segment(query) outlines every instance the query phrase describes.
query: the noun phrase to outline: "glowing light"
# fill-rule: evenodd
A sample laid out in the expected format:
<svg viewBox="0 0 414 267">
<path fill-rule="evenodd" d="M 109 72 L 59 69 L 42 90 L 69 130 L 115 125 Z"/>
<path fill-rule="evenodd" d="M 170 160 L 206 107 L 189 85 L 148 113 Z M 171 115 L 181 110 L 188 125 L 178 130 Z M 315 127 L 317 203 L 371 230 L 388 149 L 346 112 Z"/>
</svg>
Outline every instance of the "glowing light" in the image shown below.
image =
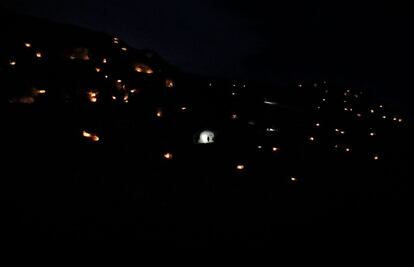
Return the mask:
<svg viewBox="0 0 414 267">
<path fill-rule="evenodd" d="M 384 119 L 387 119 L 387 116 L 385 115 L 381 117 Z"/>
<path fill-rule="evenodd" d="M 232 92 L 232 96 L 236 96 L 236 93 L 234 92 Z"/>
<path fill-rule="evenodd" d="M 274 132 L 278 131 L 274 128 L 271 127 L 267 128 L 266 127 L 266 132 Z"/>
<path fill-rule="evenodd" d="M 350 148 L 346 148 L 345 150 L 346 152 L 350 152 L 352 150 Z"/>
<path fill-rule="evenodd" d="M 403 122 L 403 119 L 400 118 L 398 121 L 401 123 Z"/>
<path fill-rule="evenodd" d="M 113 101 L 114 100 L 117 100 L 117 97 L 116 96 L 112 96 Z"/>
<path fill-rule="evenodd" d="M 301 88 L 304 86 L 301 84 L 299 84 L 298 87 Z"/>
<path fill-rule="evenodd" d="M 296 182 L 298 179 L 296 177 L 292 177 L 289 179 L 293 182 Z"/>
<path fill-rule="evenodd" d="M 122 83 L 122 80 L 118 79 L 120 80 L 115 81 L 118 83 Z"/>
<path fill-rule="evenodd" d="M 377 161 L 381 158 L 377 155 L 374 155 L 373 159 L 376 161 Z"/>
<path fill-rule="evenodd" d="M 243 87 L 244 88 L 246 88 L 248 86 L 244 84 Z"/>
<path fill-rule="evenodd" d="M 375 112 L 374 108 L 373 110 L 372 108 L 370 111 L 371 114 L 374 114 Z"/>
<path fill-rule="evenodd" d="M 112 41 L 115 43 L 113 44 L 119 44 L 119 41 L 117 40 Z"/>
<path fill-rule="evenodd" d="M 345 135 L 345 131 L 343 131 L 339 132 L 343 135 Z"/>
<path fill-rule="evenodd" d="M 96 134 L 90 133 L 86 131 L 83 131 L 82 133 L 83 137 L 84 137 L 95 142 L 101 141 L 100 140 L 100 139 Z"/>
<path fill-rule="evenodd" d="M 136 89 L 132 89 L 131 88 L 130 93 L 134 94 L 138 92 L 138 90 Z"/>
<path fill-rule="evenodd" d="M 335 129 L 335 132 L 340 132 L 340 130 L 339 129 Z"/>
<path fill-rule="evenodd" d="M 231 117 L 231 119 L 235 120 L 238 119 L 238 115 L 236 114 L 232 114 Z"/>
<path fill-rule="evenodd" d="M 145 72 L 148 74 L 152 74 L 155 72 L 151 69 L 149 69 Z"/>
<path fill-rule="evenodd" d="M 358 117 L 362 117 L 362 114 L 358 113 L 356 116 Z"/>
<path fill-rule="evenodd" d="M 209 87 L 212 87 L 212 83 L 209 83 Z"/>
<path fill-rule="evenodd" d="M 233 87 L 236 87 L 236 84 L 233 84 Z"/>
<path fill-rule="evenodd" d="M 33 89 L 33 94 L 36 95 L 42 94 L 46 94 L 47 91 L 43 89 Z"/>
<path fill-rule="evenodd" d="M 102 61 L 102 63 L 106 64 L 108 61 L 105 57 Z"/>
<path fill-rule="evenodd" d="M 273 147 L 272 150 L 273 152 L 277 152 L 280 151 L 280 148 L 276 147 Z"/>
<path fill-rule="evenodd" d="M 378 107 L 382 108 L 385 106 L 381 105 Z"/>
<path fill-rule="evenodd" d="M 163 155 L 164 159 L 168 160 L 172 160 L 173 158 L 173 154 L 168 152 Z"/>
<path fill-rule="evenodd" d="M 97 73 L 101 72 L 101 69 L 97 67 L 95 69 Z"/>
<path fill-rule="evenodd" d="M 260 145 L 257 146 L 258 149 L 262 149 L 263 147 Z"/>
<path fill-rule="evenodd" d="M 38 52 L 36 52 L 36 57 L 38 58 L 42 58 L 42 53 Z"/>
<path fill-rule="evenodd" d="M 324 102 L 326 102 L 326 99 L 324 98 L 321 100 Z"/>
<path fill-rule="evenodd" d="M 315 138 L 314 137 L 310 137 L 309 139 L 311 142 L 315 141 Z"/>
<path fill-rule="evenodd" d="M 373 132 L 371 132 L 370 135 L 372 137 L 374 137 L 376 134 Z"/>
<path fill-rule="evenodd" d="M 322 108 L 319 106 L 317 106 L 317 109 L 320 110 Z"/>
<path fill-rule="evenodd" d="M 12 66 L 15 66 L 16 65 L 16 61 L 11 61 L 8 63 Z"/>
<path fill-rule="evenodd" d="M 173 88 L 174 86 L 174 81 L 171 79 L 166 79 L 166 87 L 169 88 Z"/>
<path fill-rule="evenodd" d="M 87 96 L 90 102 L 92 103 L 96 103 L 98 100 L 98 93 L 95 91 L 92 90 L 87 92 Z"/>
<path fill-rule="evenodd" d="M 163 112 L 160 110 L 158 110 L 156 114 L 157 117 L 159 118 L 163 117 Z"/>
<path fill-rule="evenodd" d="M 397 121 L 399 119 L 395 117 L 394 116 L 393 121 Z"/>
<path fill-rule="evenodd" d="M 245 169 L 245 166 L 243 165 L 237 165 L 236 168 L 237 170 L 241 170 L 240 171 Z"/>
<path fill-rule="evenodd" d="M 122 51 L 126 51 L 129 50 L 125 47 L 122 47 L 121 49 Z"/>
<path fill-rule="evenodd" d="M 348 111 L 348 108 L 344 108 L 344 111 Z"/>
<path fill-rule="evenodd" d="M 272 101 L 264 100 L 264 104 L 268 105 L 272 105 L 273 106 L 277 105 L 277 102 Z"/>
<path fill-rule="evenodd" d="M 186 111 L 187 109 L 187 107 L 181 107 L 181 108 L 182 111 Z"/>
<path fill-rule="evenodd" d="M 103 76 L 107 79 L 110 77 L 107 75 Z"/>
<path fill-rule="evenodd" d="M 129 96 L 127 95 L 125 95 L 123 99 L 125 103 L 128 103 L 129 101 Z"/>
<path fill-rule="evenodd" d="M 25 43 L 25 47 L 29 48 L 32 47 L 31 43 Z"/>
<path fill-rule="evenodd" d="M 320 127 L 320 123 L 316 123 L 315 125 L 316 127 Z"/>
<path fill-rule="evenodd" d="M 198 143 L 201 144 L 209 144 L 214 143 L 215 136 L 214 132 L 207 130 L 202 132 L 201 132 L 199 136 Z"/>
<path fill-rule="evenodd" d="M 315 83 L 313 85 L 315 88 L 319 86 L 317 85 L 319 84 Z"/>
</svg>

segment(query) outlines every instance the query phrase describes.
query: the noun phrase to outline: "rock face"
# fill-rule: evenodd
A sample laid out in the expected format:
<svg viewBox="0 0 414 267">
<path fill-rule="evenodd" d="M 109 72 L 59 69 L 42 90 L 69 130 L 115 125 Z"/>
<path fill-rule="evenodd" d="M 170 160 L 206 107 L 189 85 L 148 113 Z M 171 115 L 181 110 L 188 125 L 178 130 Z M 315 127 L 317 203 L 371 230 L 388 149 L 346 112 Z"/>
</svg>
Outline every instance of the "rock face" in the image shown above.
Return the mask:
<svg viewBox="0 0 414 267">
<path fill-rule="evenodd" d="M 236 237 L 258 231 L 264 236 L 276 231 L 275 225 L 282 223 L 300 223 L 332 221 L 377 220 L 389 212 L 401 217 L 405 201 L 412 190 L 412 181 L 408 180 L 407 166 L 409 151 L 404 150 L 411 130 L 403 117 L 384 103 L 379 103 L 362 90 L 322 81 L 315 83 L 299 83 L 280 88 L 187 74 L 170 65 L 153 51 L 134 49 L 118 38 L 101 33 L 26 17 L 3 15 L 1 21 L 3 40 L 0 44 L 0 80 L 4 134 L 2 150 L 5 156 L 2 185 L 7 201 L 8 226 L 29 223 L 27 235 L 49 234 L 54 237 L 111 238 L 128 235 L 132 238 L 178 239 L 182 240 Z M 369 206 L 370 214 L 364 211 Z"/>
</svg>

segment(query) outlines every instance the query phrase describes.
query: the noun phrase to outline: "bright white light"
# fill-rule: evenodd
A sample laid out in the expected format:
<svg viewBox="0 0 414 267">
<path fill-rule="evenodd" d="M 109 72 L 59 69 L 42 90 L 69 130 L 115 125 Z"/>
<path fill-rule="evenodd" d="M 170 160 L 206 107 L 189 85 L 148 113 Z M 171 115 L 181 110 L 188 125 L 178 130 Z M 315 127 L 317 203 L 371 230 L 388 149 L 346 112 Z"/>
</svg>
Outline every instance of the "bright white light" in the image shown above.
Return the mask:
<svg viewBox="0 0 414 267">
<path fill-rule="evenodd" d="M 214 143 L 215 136 L 214 132 L 207 130 L 202 132 L 201 131 L 198 142 L 200 144 L 209 144 Z"/>
<path fill-rule="evenodd" d="M 274 128 L 273 128 L 270 127 L 265 130 L 268 132 L 274 132 L 278 131 Z"/>
<path fill-rule="evenodd" d="M 270 101 L 266 100 L 264 100 L 264 104 L 269 105 L 277 105 L 277 102 Z"/>
</svg>

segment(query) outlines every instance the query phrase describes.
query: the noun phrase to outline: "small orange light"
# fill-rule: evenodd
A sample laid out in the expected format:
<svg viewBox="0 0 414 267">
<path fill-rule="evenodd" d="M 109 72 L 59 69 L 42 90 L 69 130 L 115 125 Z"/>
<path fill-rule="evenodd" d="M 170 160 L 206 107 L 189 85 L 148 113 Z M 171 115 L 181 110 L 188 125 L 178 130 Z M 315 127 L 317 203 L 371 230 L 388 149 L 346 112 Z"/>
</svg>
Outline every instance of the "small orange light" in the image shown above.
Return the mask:
<svg viewBox="0 0 414 267">
<path fill-rule="evenodd" d="M 97 67 L 96 69 L 95 69 L 97 73 L 101 72 L 101 69 Z"/>
<path fill-rule="evenodd" d="M 171 79 L 167 79 L 166 82 L 166 87 L 169 88 L 173 88 L 174 86 L 174 81 Z"/>
<path fill-rule="evenodd" d="M 153 74 L 154 73 L 152 69 L 149 69 L 145 72 L 148 74 Z"/>
</svg>

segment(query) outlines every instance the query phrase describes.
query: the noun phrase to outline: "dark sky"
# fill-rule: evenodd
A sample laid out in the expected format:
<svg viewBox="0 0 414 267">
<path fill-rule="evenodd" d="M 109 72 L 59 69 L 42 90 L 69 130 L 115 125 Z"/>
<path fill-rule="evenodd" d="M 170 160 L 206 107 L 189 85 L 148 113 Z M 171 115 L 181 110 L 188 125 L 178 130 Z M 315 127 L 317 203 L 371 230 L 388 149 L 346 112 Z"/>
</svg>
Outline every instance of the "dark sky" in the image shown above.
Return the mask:
<svg viewBox="0 0 414 267">
<path fill-rule="evenodd" d="M 3 0 L 4 4 L 20 12 L 48 18 L 56 21 L 74 24 L 117 35 L 135 47 L 154 49 L 171 62 L 188 71 L 209 74 L 220 74 L 269 81 L 277 79 L 283 80 L 305 76 L 317 77 L 327 75 L 356 81 L 376 87 L 394 97 L 403 99 L 412 94 L 407 89 L 411 74 L 409 66 L 412 58 L 411 23 L 411 16 L 408 5 L 404 6 L 393 3 L 386 4 L 379 1 L 300 1 L 296 0 L 282 1 L 255 0 L 248 3 L 234 0 L 177 0 L 173 1 L 153 0 L 142 1 L 136 0 L 35 0 Z"/>
</svg>

